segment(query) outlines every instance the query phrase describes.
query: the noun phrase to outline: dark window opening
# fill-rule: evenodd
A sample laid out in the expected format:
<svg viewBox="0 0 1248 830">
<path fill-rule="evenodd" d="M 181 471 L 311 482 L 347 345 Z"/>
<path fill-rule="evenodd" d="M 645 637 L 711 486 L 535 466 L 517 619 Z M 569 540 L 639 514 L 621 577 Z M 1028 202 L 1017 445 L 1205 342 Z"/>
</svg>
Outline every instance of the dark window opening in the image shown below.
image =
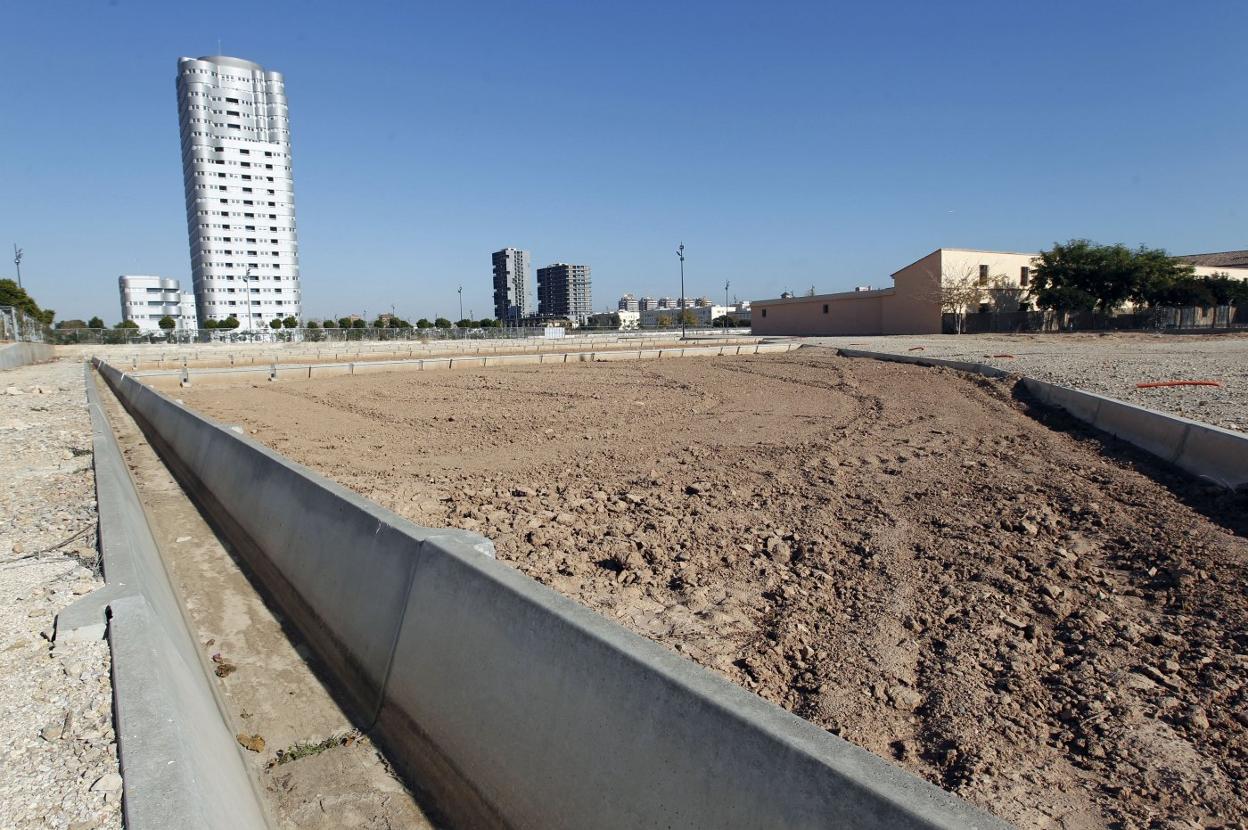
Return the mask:
<svg viewBox="0 0 1248 830">
<path fill-rule="evenodd" d="M 825 303 L 822 308 L 822 312 L 825 314 L 829 313 L 829 305 Z"/>
</svg>

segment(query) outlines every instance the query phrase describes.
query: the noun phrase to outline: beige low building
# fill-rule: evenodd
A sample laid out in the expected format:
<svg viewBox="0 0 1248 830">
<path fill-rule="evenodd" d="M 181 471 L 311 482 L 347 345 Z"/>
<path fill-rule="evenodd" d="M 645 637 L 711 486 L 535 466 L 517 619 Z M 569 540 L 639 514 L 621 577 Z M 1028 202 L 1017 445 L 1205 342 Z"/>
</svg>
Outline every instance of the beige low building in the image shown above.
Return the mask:
<svg viewBox="0 0 1248 830">
<path fill-rule="evenodd" d="M 812 336 L 914 334 L 941 334 L 943 313 L 1008 312 L 1027 307 L 1037 254 L 942 247 L 892 274 L 893 286 L 888 288 L 753 301 L 752 329 L 754 334 Z M 1248 269 L 1194 265 L 1197 276 L 1225 273 L 1248 280 Z"/>
</svg>

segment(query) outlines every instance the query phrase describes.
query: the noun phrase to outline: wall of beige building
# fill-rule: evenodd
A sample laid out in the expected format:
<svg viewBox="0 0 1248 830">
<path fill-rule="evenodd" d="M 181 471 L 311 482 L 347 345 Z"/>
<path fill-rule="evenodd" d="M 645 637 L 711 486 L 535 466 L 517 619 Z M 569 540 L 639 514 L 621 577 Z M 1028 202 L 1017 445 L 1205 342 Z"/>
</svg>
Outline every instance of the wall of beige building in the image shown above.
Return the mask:
<svg viewBox="0 0 1248 830">
<path fill-rule="evenodd" d="M 943 312 L 1016 311 L 1029 300 L 1037 256 L 1033 254 L 942 247 L 892 274 L 893 288 L 864 292 L 849 292 L 753 301 L 753 333 L 764 335 L 832 336 L 841 335 L 940 334 Z M 1248 279 L 1248 269 L 1196 266 L 1197 277 L 1223 273 L 1235 278 Z"/>
</svg>

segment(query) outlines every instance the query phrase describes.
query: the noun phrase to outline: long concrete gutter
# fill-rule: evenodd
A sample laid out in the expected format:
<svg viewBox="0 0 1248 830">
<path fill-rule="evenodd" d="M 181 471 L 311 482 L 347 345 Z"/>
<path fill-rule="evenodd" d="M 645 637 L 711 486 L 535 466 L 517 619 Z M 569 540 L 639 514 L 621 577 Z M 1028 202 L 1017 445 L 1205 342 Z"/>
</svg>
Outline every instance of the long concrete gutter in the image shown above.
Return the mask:
<svg viewBox="0 0 1248 830">
<path fill-rule="evenodd" d="M 205 664 L 159 554 L 133 482 L 101 405 L 89 364 L 85 366 L 89 415 L 92 425 L 99 536 L 106 586 L 63 610 L 56 619 L 55 641 L 108 636 L 112 655 L 112 676 L 125 825 L 132 830 L 156 830 L 169 827 L 226 830 L 268 826 L 265 812 L 218 701 Z"/>
<path fill-rule="evenodd" d="M 105 347 L 90 354 L 120 368 L 126 367 L 130 370 L 164 368 L 268 365 L 273 363 L 342 362 L 348 360 L 392 359 L 520 353 L 536 353 L 581 350 L 677 348 L 682 346 L 740 344 L 758 343 L 761 338 L 738 336 L 692 339 L 684 342 L 670 336 L 593 336 L 550 339 L 439 341 L 424 343 L 417 341 L 400 341 L 385 343 L 291 344 L 283 347 L 251 348 L 241 351 L 229 346 L 178 348 L 166 351 L 164 346 L 145 347 L 146 352 L 125 352 L 123 347 Z"/>
<path fill-rule="evenodd" d="M 1248 435 L 1124 402 L 1110 397 L 1021 376 L 1022 386 L 1034 399 L 1047 406 L 1063 410 L 1076 419 L 1103 433 L 1116 437 L 1198 478 L 1233 490 L 1248 484 Z M 1010 377 L 1012 373 L 986 364 L 850 349 L 837 349 L 840 355 L 928 366 L 939 366 L 996 378 Z"/>
<path fill-rule="evenodd" d="M 52 346 L 43 343 L 15 342 L 16 343 L 0 344 L 0 370 L 7 370 L 30 364 L 45 362 L 54 359 L 54 350 Z"/>
<path fill-rule="evenodd" d="M 342 692 L 412 784 L 426 790 L 457 826 L 512 828 L 1003 828 L 1007 825 L 913 775 L 809 723 L 559 595 L 493 558 L 491 542 L 467 531 L 424 529 L 179 404 L 106 364 L 96 365 L 184 483 L 218 520 L 269 594 L 337 676 Z"/>
<path fill-rule="evenodd" d="M 801 347 L 797 342 L 752 343 L 700 346 L 681 346 L 645 349 L 621 349 L 543 353 L 467 355 L 409 359 L 244 366 L 225 368 L 192 368 L 130 371 L 128 375 L 163 388 L 171 388 L 174 384 L 225 383 L 264 378 L 268 380 L 307 379 L 346 375 L 523 365 L 535 365 L 634 360 L 666 360 L 685 357 L 729 356 L 782 353 Z"/>
</svg>

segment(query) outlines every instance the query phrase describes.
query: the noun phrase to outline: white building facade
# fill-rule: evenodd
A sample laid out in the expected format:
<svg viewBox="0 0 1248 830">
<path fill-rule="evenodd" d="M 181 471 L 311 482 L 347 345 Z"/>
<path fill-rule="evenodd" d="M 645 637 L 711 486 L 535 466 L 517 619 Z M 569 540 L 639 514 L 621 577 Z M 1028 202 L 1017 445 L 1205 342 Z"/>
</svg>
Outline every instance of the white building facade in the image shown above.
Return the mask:
<svg viewBox="0 0 1248 830">
<path fill-rule="evenodd" d="M 244 329 L 262 330 L 271 318 L 301 317 L 301 299 L 291 163 L 288 113 L 283 76 L 253 62 L 225 56 L 178 59 L 177 91 L 193 287 L 200 320 L 222 320 L 235 315 Z"/>
<path fill-rule="evenodd" d="M 151 275 L 123 275 L 118 278 L 122 321 L 133 321 L 144 332 L 162 332 L 159 321 L 167 316 L 173 319 L 177 330 L 198 328 L 194 295 L 181 291 L 179 280 Z"/>
</svg>

